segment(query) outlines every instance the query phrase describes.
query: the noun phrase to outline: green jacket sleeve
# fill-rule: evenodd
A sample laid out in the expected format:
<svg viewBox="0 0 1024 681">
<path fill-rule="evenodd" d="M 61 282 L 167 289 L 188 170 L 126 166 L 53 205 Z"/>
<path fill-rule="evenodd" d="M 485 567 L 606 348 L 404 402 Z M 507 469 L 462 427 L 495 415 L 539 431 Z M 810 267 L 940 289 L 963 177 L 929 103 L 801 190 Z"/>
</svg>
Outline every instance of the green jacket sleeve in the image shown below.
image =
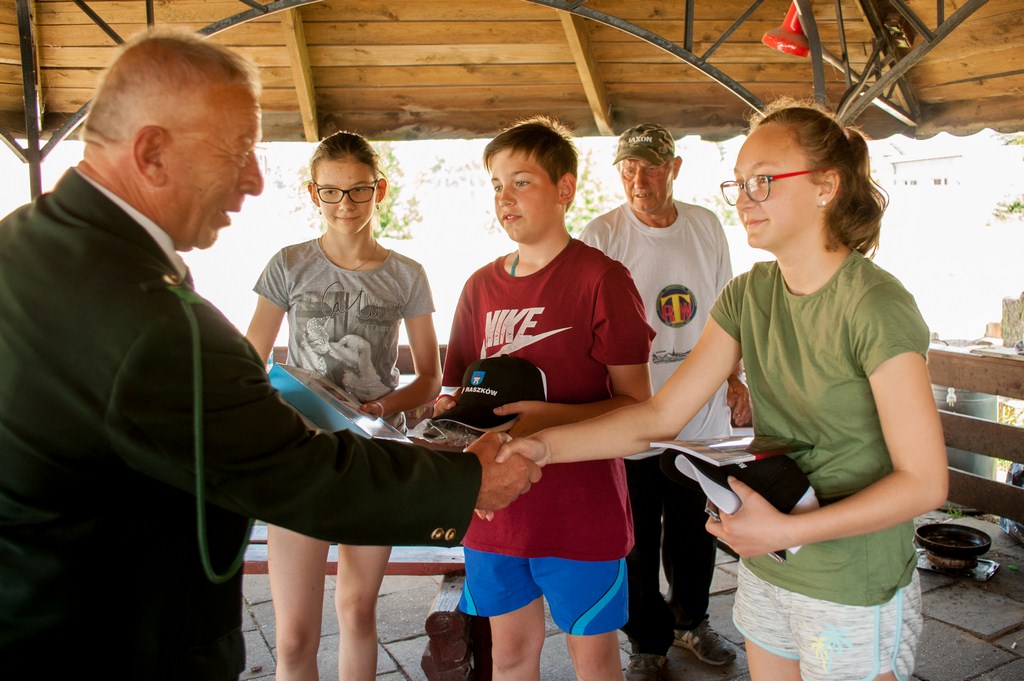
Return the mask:
<svg viewBox="0 0 1024 681">
<path fill-rule="evenodd" d="M 264 367 L 243 337 L 210 305 L 192 305 L 198 320 L 201 350 L 202 446 L 205 479 L 204 494 L 208 503 L 318 538 L 349 544 L 420 545 L 457 543 L 469 525 L 480 482 L 480 468 L 475 456 L 462 453 L 438 453 L 410 444 L 371 440 L 343 432 L 309 431 L 297 413 L 283 401 L 267 379 Z M 116 451 L 132 468 L 188 492 L 196 490 L 191 336 L 183 309 L 173 304 L 141 333 L 126 355 L 115 379 L 106 418 L 109 437 Z M 158 291 L 153 296 L 173 296 L 167 291 Z"/>
</svg>

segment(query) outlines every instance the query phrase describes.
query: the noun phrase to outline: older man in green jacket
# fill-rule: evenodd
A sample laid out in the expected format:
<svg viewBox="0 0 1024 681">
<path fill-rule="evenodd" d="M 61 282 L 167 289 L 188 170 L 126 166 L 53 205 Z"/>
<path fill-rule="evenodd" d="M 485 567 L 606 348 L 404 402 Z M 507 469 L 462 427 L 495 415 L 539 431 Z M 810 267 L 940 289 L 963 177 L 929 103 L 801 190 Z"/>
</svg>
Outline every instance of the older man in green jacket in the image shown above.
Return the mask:
<svg viewBox="0 0 1024 681">
<path fill-rule="evenodd" d="M 269 384 L 263 362 L 230 323 L 192 290 L 179 251 L 209 247 L 247 197 L 262 192 L 262 178 L 252 152 L 260 137 L 259 87 L 253 67 L 229 51 L 189 35 L 153 34 L 129 43 L 101 81 L 84 129 L 85 160 L 61 179 L 54 191 L 17 210 L 0 223 L 0 668 L 6 678 L 32 678 L 62 662 L 108 679 L 236 679 L 245 659 L 240 627 L 240 575 L 233 569 L 252 516 L 323 539 L 355 544 L 438 544 L 460 539 L 475 508 L 500 509 L 540 476 L 531 462 L 494 465 L 492 446 L 473 453 L 439 454 L 410 445 L 367 440 L 347 433 L 312 432 Z"/>
</svg>

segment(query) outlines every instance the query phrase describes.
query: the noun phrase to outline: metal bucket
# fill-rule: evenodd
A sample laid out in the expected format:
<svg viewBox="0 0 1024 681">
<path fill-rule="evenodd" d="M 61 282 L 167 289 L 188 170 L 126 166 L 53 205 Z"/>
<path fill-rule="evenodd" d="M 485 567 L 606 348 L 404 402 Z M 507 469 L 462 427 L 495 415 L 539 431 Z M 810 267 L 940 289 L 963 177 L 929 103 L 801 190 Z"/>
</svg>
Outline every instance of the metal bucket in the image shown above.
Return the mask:
<svg viewBox="0 0 1024 681">
<path fill-rule="evenodd" d="M 998 421 L 998 396 L 982 393 L 966 391 L 944 386 L 932 385 L 933 394 L 938 410 L 985 419 L 994 422 Z M 997 478 L 997 459 L 955 448 L 947 447 L 947 455 L 950 467 L 993 480 Z"/>
</svg>

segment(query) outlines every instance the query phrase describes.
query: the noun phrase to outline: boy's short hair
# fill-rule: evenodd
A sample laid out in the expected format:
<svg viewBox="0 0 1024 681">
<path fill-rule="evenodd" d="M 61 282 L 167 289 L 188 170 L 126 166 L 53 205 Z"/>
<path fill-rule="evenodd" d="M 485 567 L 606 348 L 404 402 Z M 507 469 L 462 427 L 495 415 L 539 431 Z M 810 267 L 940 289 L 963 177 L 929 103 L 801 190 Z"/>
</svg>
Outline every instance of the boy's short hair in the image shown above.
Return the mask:
<svg viewBox="0 0 1024 681">
<path fill-rule="evenodd" d="M 564 124 L 549 116 L 534 116 L 517 122 L 504 130 L 488 143 L 483 152 L 483 164 L 489 172 L 491 159 L 499 152 L 507 150 L 527 156 L 543 168 L 553 183 L 557 183 L 561 177 L 568 173 L 577 178 L 578 160 L 578 152 L 572 141 L 572 131 Z"/>
</svg>

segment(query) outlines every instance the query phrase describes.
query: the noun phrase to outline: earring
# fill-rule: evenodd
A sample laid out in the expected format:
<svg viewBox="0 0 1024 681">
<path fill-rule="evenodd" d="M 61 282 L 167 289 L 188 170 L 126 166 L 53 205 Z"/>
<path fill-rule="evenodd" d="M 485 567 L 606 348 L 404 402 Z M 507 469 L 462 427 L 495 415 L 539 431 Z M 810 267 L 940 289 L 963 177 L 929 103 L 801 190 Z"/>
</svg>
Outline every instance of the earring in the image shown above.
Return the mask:
<svg viewBox="0 0 1024 681">
<path fill-rule="evenodd" d="M 827 201 L 826 200 L 822 200 L 820 204 L 821 207 L 825 207 L 827 203 Z"/>
</svg>

